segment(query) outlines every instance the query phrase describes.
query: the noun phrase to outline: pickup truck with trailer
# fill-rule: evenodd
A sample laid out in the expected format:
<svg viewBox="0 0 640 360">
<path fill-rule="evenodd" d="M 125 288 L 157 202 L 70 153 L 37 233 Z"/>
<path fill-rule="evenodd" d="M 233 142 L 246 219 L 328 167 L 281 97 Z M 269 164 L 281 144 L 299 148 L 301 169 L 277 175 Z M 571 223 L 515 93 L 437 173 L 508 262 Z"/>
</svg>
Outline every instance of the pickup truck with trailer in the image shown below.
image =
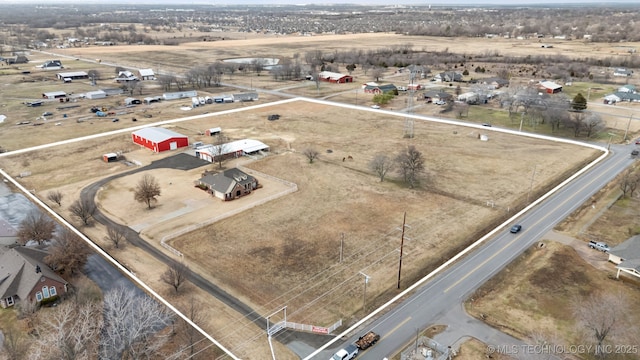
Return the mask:
<svg viewBox="0 0 640 360">
<path fill-rule="evenodd" d="M 605 252 L 609 252 L 609 246 L 603 242 L 589 241 L 589 246 L 590 248 L 599 250 Z"/>
<path fill-rule="evenodd" d="M 360 350 L 364 350 L 375 344 L 380 338 L 380 335 L 379 335 L 372 331 L 369 331 L 369 332 L 362 336 L 356 341 L 355 340 L 355 344 Z"/>
<path fill-rule="evenodd" d="M 336 352 L 330 359 L 331 360 L 349 360 L 354 359 L 357 355 L 359 350 L 357 346 L 353 344 L 349 344 L 344 348 Z"/>
</svg>

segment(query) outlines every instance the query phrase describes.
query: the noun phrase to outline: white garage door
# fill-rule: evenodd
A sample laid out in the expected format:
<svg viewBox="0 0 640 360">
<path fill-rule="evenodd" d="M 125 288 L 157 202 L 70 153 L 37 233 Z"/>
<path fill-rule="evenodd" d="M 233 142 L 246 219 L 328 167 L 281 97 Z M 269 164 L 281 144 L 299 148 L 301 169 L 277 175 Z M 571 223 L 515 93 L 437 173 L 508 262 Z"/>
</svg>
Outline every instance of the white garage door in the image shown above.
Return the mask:
<svg viewBox="0 0 640 360">
<path fill-rule="evenodd" d="M 170 145 L 170 150 L 176 150 L 177 148 L 177 142 L 171 142 Z"/>
</svg>

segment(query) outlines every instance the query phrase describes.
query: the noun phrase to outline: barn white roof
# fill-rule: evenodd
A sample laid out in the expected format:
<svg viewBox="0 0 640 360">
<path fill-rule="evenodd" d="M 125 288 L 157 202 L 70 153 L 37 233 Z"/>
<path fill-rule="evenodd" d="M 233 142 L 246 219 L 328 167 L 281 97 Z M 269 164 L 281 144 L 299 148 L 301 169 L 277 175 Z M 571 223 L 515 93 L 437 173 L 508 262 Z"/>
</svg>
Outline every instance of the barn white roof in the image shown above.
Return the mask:
<svg viewBox="0 0 640 360">
<path fill-rule="evenodd" d="M 222 145 L 222 148 L 225 154 L 233 153 L 241 151 L 245 153 L 251 153 L 263 150 L 269 151 L 269 146 L 257 140 L 249 139 L 244 139 L 227 143 Z M 209 145 L 198 150 L 214 156 L 214 149 L 216 145 Z"/>
<path fill-rule="evenodd" d="M 152 69 L 140 69 L 139 72 L 140 76 L 154 76 L 154 73 Z"/>
<path fill-rule="evenodd" d="M 57 74 L 59 78 L 72 77 L 77 77 L 88 76 L 88 73 L 83 71 L 77 71 L 75 72 L 61 72 Z"/>
<path fill-rule="evenodd" d="M 179 137 L 187 137 L 181 134 L 165 128 L 153 127 L 148 128 L 144 128 L 133 132 L 132 134 L 139 136 L 148 140 L 156 143 L 164 141 L 172 138 Z"/>
</svg>

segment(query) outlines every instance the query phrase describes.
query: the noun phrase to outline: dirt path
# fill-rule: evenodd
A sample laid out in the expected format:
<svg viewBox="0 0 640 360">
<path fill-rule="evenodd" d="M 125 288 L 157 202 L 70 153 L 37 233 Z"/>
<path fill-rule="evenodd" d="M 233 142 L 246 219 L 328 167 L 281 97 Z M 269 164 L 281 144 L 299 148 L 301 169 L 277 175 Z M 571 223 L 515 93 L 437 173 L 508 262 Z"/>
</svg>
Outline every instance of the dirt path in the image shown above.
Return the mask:
<svg viewBox="0 0 640 360">
<path fill-rule="evenodd" d="M 564 233 L 554 230 L 552 230 L 543 237 L 546 239 L 556 241 L 574 248 L 583 260 L 598 269 L 605 271 L 612 271 L 612 266 L 608 261 L 608 254 L 606 253 L 589 248 L 585 242 Z"/>
</svg>

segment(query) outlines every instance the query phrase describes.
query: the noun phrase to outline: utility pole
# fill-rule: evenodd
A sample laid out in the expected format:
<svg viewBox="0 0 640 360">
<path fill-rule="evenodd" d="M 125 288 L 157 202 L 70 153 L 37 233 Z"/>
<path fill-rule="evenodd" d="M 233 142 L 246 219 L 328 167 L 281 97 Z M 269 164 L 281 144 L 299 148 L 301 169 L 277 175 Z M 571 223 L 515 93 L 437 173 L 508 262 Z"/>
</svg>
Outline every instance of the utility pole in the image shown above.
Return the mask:
<svg viewBox="0 0 640 360">
<path fill-rule="evenodd" d="M 537 165 L 534 165 L 534 168 L 532 174 L 530 183 L 530 187 L 527 198 L 527 203 L 528 205 L 529 201 L 532 190 L 535 174 Z"/>
<path fill-rule="evenodd" d="M 366 291 L 368 282 L 370 278 L 368 275 L 362 272 L 359 272 L 360 274 L 364 276 L 364 282 L 363 301 L 363 311 L 366 312 Z"/>
<path fill-rule="evenodd" d="M 397 289 L 400 289 L 401 275 L 402 260 L 403 254 L 403 246 L 405 234 L 406 220 L 406 210 L 404 213 L 402 229 L 400 230 L 402 231 L 400 248 L 399 265 L 398 274 Z"/>
<path fill-rule="evenodd" d="M 633 115 L 632 113 L 629 119 L 628 124 L 626 128 L 623 141 L 626 141 L 627 140 L 627 136 L 630 126 Z"/>
<path fill-rule="evenodd" d="M 344 237 L 344 233 L 341 233 L 341 237 L 340 252 L 340 258 L 339 262 L 342 263 L 343 259 L 343 255 Z"/>
</svg>

